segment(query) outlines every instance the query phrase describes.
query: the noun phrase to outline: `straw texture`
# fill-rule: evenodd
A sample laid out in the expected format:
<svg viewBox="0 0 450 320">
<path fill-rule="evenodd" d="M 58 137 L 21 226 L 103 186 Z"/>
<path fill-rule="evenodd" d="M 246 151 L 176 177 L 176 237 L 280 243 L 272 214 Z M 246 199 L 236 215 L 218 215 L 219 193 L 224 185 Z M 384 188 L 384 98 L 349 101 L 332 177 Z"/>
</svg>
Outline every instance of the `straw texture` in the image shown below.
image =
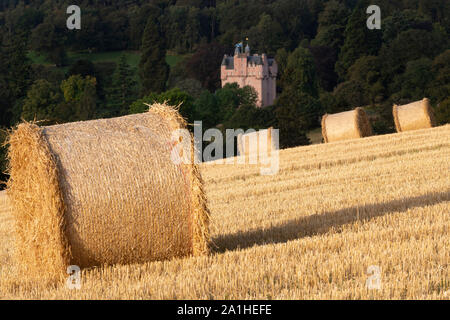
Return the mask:
<svg viewBox="0 0 450 320">
<path fill-rule="evenodd" d="M 201 176 L 195 164 L 175 164 L 170 157 L 175 143 L 172 138 L 173 130 L 185 128 L 186 123 L 174 108 L 155 103 L 147 113 L 111 119 L 105 119 L 51 126 L 42 128 L 30 123 L 22 123 L 9 135 L 9 169 L 11 177 L 8 187 L 19 236 L 18 243 L 18 263 L 25 265 L 30 273 L 45 273 L 54 278 L 64 273 L 67 265 L 72 264 L 84 267 L 101 265 L 134 263 L 207 253 L 209 240 L 208 225 L 209 218 Z M 192 141 L 184 141 L 189 143 L 194 154 Z"/>
<path fill-rule="evenodd" d="M 373 134 L 371 125 L 365 112 L 363 109 L 358 107 L 354 110 L 335 114 L 325 114 L 322 118 L 321 125 L 322 123 L 322 134 L 325 143 L 336 141 L 354 139 L 370 136 Z"/>
<path fill-rule="evenodd" d="M 237 139 L 238 145 L 238 151 L 240 156 L 251 157 L 257 157 L 258 154 L 265 155 L 270 155 L 271 151 L 276 149 L 272 137 L 272 126 L 270 128 L 249 133 L 245 134 L 239 134 Z"/>
<path fill-rule="evenodd" d="M 425 98 L 423 100 L 414 102 L 409 104 L 400 106 L 396 105 L 393 106 L 393 115 L 396 128 L 397 132 L 400 132 L 414 130 L 430 128 L 435 126 L 434 114 L 430 104 L 429 99 Z"/>
<path fill-rule="evenodd" d="M 0 191 L 0 214 L 10 213 L 10 206 L 9 199 L 7 196 L 7 195 L 6 191 Z"/>
</svg>

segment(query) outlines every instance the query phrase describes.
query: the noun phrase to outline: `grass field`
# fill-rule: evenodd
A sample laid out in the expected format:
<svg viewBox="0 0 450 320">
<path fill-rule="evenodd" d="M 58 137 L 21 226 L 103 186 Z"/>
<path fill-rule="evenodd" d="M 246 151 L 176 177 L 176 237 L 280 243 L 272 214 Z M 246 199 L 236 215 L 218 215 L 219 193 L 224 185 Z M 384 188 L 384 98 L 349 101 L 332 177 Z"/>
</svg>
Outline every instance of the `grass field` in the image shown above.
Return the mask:
<svg viewBox="0 0 450 320">
<path fill-rule="evenodd" d="M 211 212 L 211 231 L 215 247 L 209 256 L 125 266 L 113 266 L 83 270 L 81 290 L 68 290 L 63 282 L 56 286 L 45 286 L 14 278 L 11 254 L 14 244 L 12 219 L 7 212 L 0 213 L 0 298 L 73 299 L 235 299 L 450 299 L 450 235 L 450 125 L 437 128 L 328 144 L 321 144 L 284 150 L 280 151 L 280 172 L 273 176 L 260 176 L 257 166 L 206 164 L 201 165 Z M 379 266 L 381 289 L 368 289 L 366 284 L 369 266 Z"/>
<path fill-rule="evenodd" d="M 119 59 L 122 54 L 126 54 L 127 62 L 132 68 L 137 68 L 139 64 L 140 60 L 140 53 L 136 51 L 114 51 L 112 52 L 88 53 L 82 53 L 68 52 L 67 57 L 67 64 L 70 65 L 79 60 L 87 60 L 93 62 L 114 62 L 118 63 Z M 33 63 L 38 64 L 47 65 L 51 65 L 53 64 L 47 61 L 45 55 L 39 55 L 35 52 L 31 52 L 27 55 Z M 186 56 L 175 55 L 177 54 L 168 53 L 166 56 L 166 61 L 170 67 L 174 67 L 177 63 L 183 60 Z M 65 69 L 69 69 L 66 66 Z"/>
</svg>

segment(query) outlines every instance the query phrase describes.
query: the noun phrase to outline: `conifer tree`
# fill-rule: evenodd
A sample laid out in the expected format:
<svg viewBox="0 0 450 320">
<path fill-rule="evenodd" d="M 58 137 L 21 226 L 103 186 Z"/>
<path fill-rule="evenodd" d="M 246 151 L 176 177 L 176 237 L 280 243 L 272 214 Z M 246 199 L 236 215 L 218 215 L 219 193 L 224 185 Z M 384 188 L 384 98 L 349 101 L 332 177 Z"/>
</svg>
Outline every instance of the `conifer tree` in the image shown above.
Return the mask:
<svg viewBox="0 0 450 320">
<path fill-rule="evenodd" d="M 111 88 L 108 93 L 108 111 L 111 116 L 118 116 L 127 114 L 131 103 L 136 100 L 137 96 L 136 91 L 136 82 L 133 78 L 134 73 L 127 61 L 126 57 L 123 53 L 120 58 L 114 74 L 113 76 Z"/>
<path fill-rule="evenodd" d="M 166 56 L 166 50 L 164 37 L 162 34 L 161 28 L 158 22 L 157 16 L 154 14 L 149 17 L 143 36 L 141 51 L 142 56 L 139 66 L 139 73 L 142 84 L 142 90 L 141 95 L 144 96 L 152 92 L 159 93 L 165 91 L 169 71 L 169 67 L 165 60 Z"/>
</svg>

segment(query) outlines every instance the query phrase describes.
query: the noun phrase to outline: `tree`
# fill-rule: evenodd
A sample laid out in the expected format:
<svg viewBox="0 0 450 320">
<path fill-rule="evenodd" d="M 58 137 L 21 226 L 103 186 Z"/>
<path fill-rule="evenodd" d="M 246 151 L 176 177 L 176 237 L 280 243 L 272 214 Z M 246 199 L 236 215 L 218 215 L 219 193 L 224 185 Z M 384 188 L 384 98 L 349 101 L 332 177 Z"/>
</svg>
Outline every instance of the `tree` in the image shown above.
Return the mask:
<svg viewBox="0 0 450 320">
<path fill-rule="evenodd" d="M 416 100 L 420 100 L 424 98 L 429 96 L 429 91 L 428 89 L 434 78 L 434 75 L 432 71 L 432 61 L 428 58 L 423 58 L 411 61 L 407 63 L 405 71 L 401 77 L 402 78 L 401 85 L 401 98 L 405 99 Z"/>
<path fill-rule="evenodd" d="M 289 55 L 285 48 L 280 48 L 282 49 L 278 49 L 275 58 L 276 61 L 278 66 L 277 83 L 277 92 L 278 94 L 282 92 L 284 87 L 283 79 L 282 75 L 284 74 L 286 68 Z"/>
<path fill-rule="evenodd" d="M 317 100 L 305 93 L 300 91 L 293 87 L 288 87 L 278 99 L 277 99 L 275 112 L 277 124 L 280 131 L 280 147 L 285 148 L 301 145 L 306 145 L 310 143 L 306 135 L 307 130 L 319 122 L 315 117 L 320 106 Z"/>
<path fill-rule="evenodd" d="M 65 37 L 63 32 L 60 27 L 56 27 L 55 23 L 49 20 L 44 22 L 38 26 L 34 29 L 31 35 L 31 42 L 32 48 L 38 52 L 46 55 L 49 61 L 53 62 L 56 66 L 60 67 L 65 65 L 67 59 L 66 55 L 66 51 L 64 45 L 65 41 Z"/>
<path fill-rule="evenodd" d="M 450 98 L 448 98 L 443 101 L 439 103 L 435 109 L 435 113 L 437 122 L 439 125 L 443 125 L 449 123 L 450 123 Z"/>
<path fill-rule="evenodd" d="M 71 116 L 70 121 L 88 120 L 93 118 L 96 112 L 96 102 L 97 98 L 96 91 L 96 87 L 97 83 L 96 78 L 90 76 L 84 77 L 77 75 L 73 75 L 66 80 L 62 81 L 61 86 L 65 102 L 72 107 L 73 113 Z"/>
<path fill-rule="evenodd" d="M 352 66 L 357 59 L 364 55 L 377 55 L 381 44 L 381 30 L 369 30 L 366 26 L 367 15 L 366 10 L 370 3 L 366 0 L 360 0 L 354 9 L 347 23 L 344 34 L 345 39 L 339 55 L 339 58 L 336 64 L 336 71 L 342 81 L 343 80 L 347 79 L 346 75 L 349 67 Z"/>
<path fill-rule="evenodd" d="M 148 19 L 146 27 L 143 34 L 141 52 L 141 60 L 139 65 L 141 82 L 142 82 L 142 94 L 143 96 L 153 92 L 159 93 L 165 91 L 169 71 L 169 67 L 166 62 L 166 51 L 164 38 L 156 15 L 154 12 Z"/>
<path fill-rule="evenodd" d="M 341 83 L 334 89 L 333 94 L 335 98 L 336 103 L 336 107 L 341 111 L 346 111 L 354 108 L 359 106 L 363 106 L 369 104 L 369 100 L 367 96 L 364 91 L 364 87 L 362 83 L 357 81 L 350 80 Z"/>
<path fill-rule="evenodd" d="M 135 100 L 137 96 L 136 91 L 136 82 L 133 78 L 133 71 L 127 62 L 126 56 L 123 53 L 120 58 L 113 77 L 112 84 L 108 91 L 108 110 L 110 116 L 118 116 L 127 114 L 129 110 L 129 105 Z"/>
<path fill-rule="evenodd" d="M 283 32 L 283 46 L 289 51 L 294 50 L 299 44 L 302 39 L 307 38 L 312 38 L 317 27 L 308 4 L 308 1 L 303 0 L 299 1 L 285 0 L 279 0 L 272 5 L 273 15 L 273 19 L 281 24 Z"/>
<path fill-rule="evenodd" d="M 431 31 L 432 29 L 432 24 L 430 20 L 415 10 L 407 10 L 398 10 L 393 13 L 392 16 L 389 16 L 383 19 L 382 36 L 384 43 L 388 43 L 395 39 L 401 32 L 412 29 L 416 29 L 420 30 Z"/>
<path fill-rule="evenodd" d="M 318 81 L 314 64 L 314 60 L 308 49 L 300 47 L 290 54 L 288 59 L 286 68 L 282 76 L 282 80 L 284 84 L 283 92 L 279 96 L 276 101 L 276 109 L 275 111 L 280 132 L 280 142 L 283 147 L 288 147 L 310 143 L 306 137 L 306 131 L 319 125 L 319 120 L 322 110 L 320 103 L 318 99 L 319 95 Z"/>
<path fill-rule="evenodd" d="M 345 5 L 335 0 L 331 0 L 326 3 L 323 11 L 319 15 L 319 25 L 316 37 L 312 42 L 312 46 L 322 46 L 332 48 L 337 53 L 344 42 L 344 33 L 347 22 L 347 18 L 350 14 L 349 9 L 345 7 Z"/>
<path fill-rule="evenodd" d="M 363 96 L 369 99 L 364 98 L 360 103 L 364 101 L 374 104 L 383 100 L 385 93 L 385 89 L 382 82 L 381 71 L 381 64 L 377 56 L 363 56 L 356 60 L 354 64 L 349 68 L 348 73 L 348 77 L 351 82 L 356 83 L 361 87 L 363 91 L 361 92 Z"/>
<path fill-rule="evenodd" d="M 237 83 L 228 83 L 222 88 L 216 91 L 215 95 L 217 99 L 219 107 L 220 113 L 220 121 L 224 122 L 231 118 L 238 108 L 245 106 L 256 106 L 257 96 L 256 92 L 253 87 L 247 86 L 240 88 Z"/>
<path fill-rule="evenodd" d="M 95 76 L 96 74 L 94 65 L 91 61 L 87 60 L 78 60 L 72 65 L 71 65 L 69 69 L 67 74 L 69 77 L 73 75 L 81 75 L 82 77 L 91 76 Z"/>
<path fill-rule="evenodd" d="M 148 111 L 149 108 L 147 104 L 160 103 L 166 103 L 170 105 L 175 107 L 179 107 L 179 112 L 189 123 L 193 123 L 194 119 L 194 99 L 190 95 L 183 91 L 177 88 L 172 89 L 158 94 L 153 92 L 146 96 L 132 103 L 130 106 L 129 112 L 133 114 L 136 113 L 140 113 Z"/>
<path fill-rule="evenodd" d="M 439 102 L 445 99 L 450 96 L 450 48 L 439 55 L 434 59 L 431 71 L 435 76 L 430 86 L 429 93 L 430 91 L 430 98 L 435 102 Z"/>
<path fill-rule="evenodd" d="M 2 46 L 0 46 L 0 102 L 1 106 L 0 111 L 0 126 L 8 126 L 19 119 L 21 112 L 21 105 L 20 100 L 24 98 L 29 87 L 32 83 L 31 68 L 29 59 L 27 57 L 26 38 L 22 35 L 10 35 L 6 34 L 2 39 Z"/>
<path fill-rule="evenodd" d="M 181 79 L 181 78 L 176 80 L 170 88 L 178 88 L 182 91 L 186 92 L 194 98 L 196 99 L 197 98 L 201 95 L 204 90 L 201 84 L 198 80 L 191 78 Z"/>
<path fill-rule="evenodd" d="M 203 122 L 203 128 L 211 128 L 215 126 L 220 123 L 221 119 L 220 118 L 220 110 L 218 102 L 216 96 L 209 91 L 205 89 L 195 101 L 194 104 L 195 116 L 195 120 L 199 120 Z"/>
<path fill-rule="evenodd" d="M 338 78 L 334 70 L 337 57 L 335 49 L 329 47 L 323 46 L 310 46 L 309 49 L 314 59 L 315 65 L 316 70 L 320 85 L 324 90 L 331 91 L 336 86 Z"/>
<path fill-rule="evenodd" d="M 129 46 L 130 49 L 139 50 L 141 47 L 142 39 L 142 35 L 145 29 L 148 18 L 152 13 L 155 8 L 152 5 L 145 4 L 141 6 L 134 6 L 130 8 L 129 13 L 129 21 L 130 25 L 129 32 L 129 37 L 130 41 Z"/>
<path fill-rule="evenodd" d="M 260 52 L 263 52 L 269 55 L 274 55 L 277 49 L 281 47 L 281 42 L 283 35 L 281 25 L 277 21 L 273 20 L 271 16 L 267 13 L 263 13 L 260 17 L 259 23 L 254 27 L 249 30 L 248 34 L 250 41 L 252 49 L 253 48 Z"/>
<path fill-rule="evenodd" d="M 26 97 L 23 102 L 22 118 L 28 121 L 37 120 L 44 120 L 46 125 L 66 120 L 58 117 L 57 112 L 58 104 L 62 102 L 62 97 L 58 89 L 54 87 L 51 83 L 44 79 L 40 79 L 35 81 L 28 91 Z"/>
<path fill-rule="evenodd" d="M 413 29 L 402 32 L 392 41 L 388 44 L 384 44 L 380 51 L 379 58 L 381 62 L 381 70 L 384 83 L 390 84 L 388 87 L 390 95 L 401 90 L 401 80 L 399 76 L 405 71 L 407 63 L 424 57 L 432 60 L 442 49 L 447 48 L 448 39 L 438 30 L 434 30 L 430 32 L 423 30 Z"/>
<path fill-rule="evenodd" d="M 220 87 L 220 64 L 224 56 L 225 48 L 217 42 L 212 42 L 214 43 L 200 45 L 197 50 L 184 64 L 186 73 L 188 78 L 196 79 L 201 82 L 203 87 L 213 92 Z"/>
<path fill-rule="evenodd" d="M 309 50 L 301 47 L 299 47 L 290 54 L 288 59 L 286 68 L 282 76 L 282 81 L 286 86 L 305 93 L 317 99 L 319 92 L 317 75 L 314 63 L 314 59 Z"/>
</svg>

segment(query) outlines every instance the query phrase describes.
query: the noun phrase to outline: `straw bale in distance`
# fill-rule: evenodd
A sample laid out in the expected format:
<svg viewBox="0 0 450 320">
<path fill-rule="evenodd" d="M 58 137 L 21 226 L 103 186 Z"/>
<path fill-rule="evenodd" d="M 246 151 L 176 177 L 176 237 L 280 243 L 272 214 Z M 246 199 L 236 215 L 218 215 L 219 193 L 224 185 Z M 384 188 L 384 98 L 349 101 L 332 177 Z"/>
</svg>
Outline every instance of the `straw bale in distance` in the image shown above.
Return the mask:
<svg viewBox="0 0 450 320">
<path fill-rule="evenodd" d="M 272 138 L 272 127 L 269 128 L 264 130 L 260 130 L 253 132 L 238 135 L 237 141 L 238 145 L 238 151 L 240 156 L 250 157 L 251 156 L 257 157 L 259 154 L 270 155 L 272 150 L 277 149 Z M 265 137 L 268 140 L 265 143 Z"/>
<path fill-rule="evenodd" d="M 365 112 L 363 109 L 358 107 L 355 110 L 343 112 L 335 114 L 325 114 L 322 118 L 321 125 L 322 123 L 322 134 L 325 143 L 336 141 L 354 139 L 371 136 L 373 134 L 371 125 Z"/>
<path fill-rule="evenodd" d="M 27 274 L 44 274 L 53 279 L 65 275 L 65 268 L 70 264 L 86 267 L 101 265 L 135 263 L 208 253 L 208 222 L 209 218 L 201 176 L 195 164 L 176 164 L 170 159 L 174 144 L 172 137 L 173 130 L 185 128 L 186 123 L 176 110 L 166 105 L 154 104 L 149 112 L 112 119 L 104 119 L 42 127 L 28 123 L 22 123 L 9 135 L 9 169 L 11 178 L 8 184 L 8 194 L 11 200 L 19 237 L 17 254 L 18 262 L 27 269 Z M 189 141 L 191 148 L 193 154 L 193 143 Z"/>
<path fill-rule="evenodd" d="M 397 132 L 400 132 L 414 130 L 430 128 L 435 126 L 434 114 L 430 104 L 429 99 L 425 98 L 422 100 L 418 101 L 405 105 L 400 106 L 396 105 L 393 106 L 393 115 L 396 128 Z"/>
</svg>

